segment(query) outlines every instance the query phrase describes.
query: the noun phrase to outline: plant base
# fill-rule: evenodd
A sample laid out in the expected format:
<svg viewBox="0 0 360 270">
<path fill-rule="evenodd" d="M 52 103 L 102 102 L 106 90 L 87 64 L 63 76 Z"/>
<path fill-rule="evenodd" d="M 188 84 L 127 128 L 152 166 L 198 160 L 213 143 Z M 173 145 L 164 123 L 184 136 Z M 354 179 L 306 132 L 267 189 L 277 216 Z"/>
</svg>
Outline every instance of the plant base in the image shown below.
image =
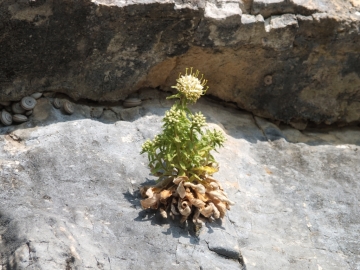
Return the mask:
<svg viewBox="0 0 360 270">
<path fill-rule="evenodd" d="M 193 222 L 197 224 L 201 223 L 201 216 L 210 219 L 215 219 L 224 218 L 226 211 L 235 203 L 229 200 L 220 183 L 215 179 L 210 176 L 206 177 L 200 181 L 196 181 L 190 182 L 187 176 L 182 176 L 180 177 L 170 177 L 163 180 L 154 186 L 146 186 L 139 189 L 144 200 L 141 200 L 141 204 L 144 209 L 150 208 L 154 209 L 158 209 L 164 218 L 168 218 L 168 213 L 173 218 L 177 216 L 181 217 L 180 222 L 183 222 L 189 218 L 192 213 Z"/>
</svg>

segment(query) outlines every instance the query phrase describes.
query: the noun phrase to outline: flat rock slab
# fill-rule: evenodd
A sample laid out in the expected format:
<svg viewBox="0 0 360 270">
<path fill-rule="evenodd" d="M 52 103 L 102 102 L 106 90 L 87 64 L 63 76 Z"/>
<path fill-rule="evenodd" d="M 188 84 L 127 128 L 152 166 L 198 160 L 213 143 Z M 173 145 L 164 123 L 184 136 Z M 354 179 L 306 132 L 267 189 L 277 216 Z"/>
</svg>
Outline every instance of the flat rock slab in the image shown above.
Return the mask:
<svg viewBox="0 0 360 270">
<path fill-rule="evenodd" d="M 139 154 L 143 142 L 160 132 L 164 113 L 172 103 L 156 92 L 146 95 L 155 98 L 144 100 L 142 106 L 128 114 L 130 122 L 121 120 L 121 107 L 103 106 L 103 113 L 91 118 L 92 106 L 76 104 L 74 115 L 66 115 L 51 106 L 51 98 L 41 98 L 29 122 L 13 127 L 1 128 L 0 148 L 0 269 L 191 269 L 360 269 L 359 245 L 360 227 L 359 203 L 360 191 L 358 181 L 360 158 L 360 127 L 316 130 L 308 129 L 301 132 L 288 126 L 277 126 L 261 118 L 205 100 L 193 106 L 194 111 L 201 110 L 207 118 L 210 128 L 222 129 L 228 140 L 215 156 L 220 164 L 220 171 L 214 176 L 221 181 L 231 200 L 236 202 L 223 220 L 207 223 L 197 234 L 192 223 L 183 224 L 164 218 L 152 210 L 141 210 L 138 190 L 141 185 L 154 183 L 154 178 L 148 173 L 146 156 Z"/>
</svg>

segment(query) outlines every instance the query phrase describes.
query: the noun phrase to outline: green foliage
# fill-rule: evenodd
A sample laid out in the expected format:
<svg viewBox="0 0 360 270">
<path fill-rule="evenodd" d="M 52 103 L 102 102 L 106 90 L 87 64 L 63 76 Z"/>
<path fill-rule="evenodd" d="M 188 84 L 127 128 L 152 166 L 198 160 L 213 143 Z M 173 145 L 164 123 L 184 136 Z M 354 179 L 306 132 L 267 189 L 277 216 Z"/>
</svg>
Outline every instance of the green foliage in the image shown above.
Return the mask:
<svg viewBox="0 0 360 270">
<path fill-rule="evenodd" d="M 178 99 L 168 112 L 167 111 L 163 120 L 162 133 L 158 135 L 152 140 L 148 140 L 143 144 L 141 154 L 147 153 L 152 175 L 159 176 L 159 180 L 172 176 L 187 176 L 191 182 L 195 180 L 201 181 L 205 175 L 211 175 L 218 170 L 215 159 L 210 152 L 223 144 L 225 138 L 221 132 L 214 130 L 203 129 L 206 124 L 206 120 L 201 112 L 193 114 L 189 109 L 187 105 L 190 103 L 195 103 L 200 96 L 204 94 L 207 89 L 203 89 L 208 81 L 198 78 L 199 72 L 193 73 L 191 68 L 189 75 L 187 73 L 188 69 L 186 69 L 186 75 L 180 75 L 177 84 L 174 88 L 178 89 L 178 93 L 167 98 L 174 98 Z"/>
</svg>

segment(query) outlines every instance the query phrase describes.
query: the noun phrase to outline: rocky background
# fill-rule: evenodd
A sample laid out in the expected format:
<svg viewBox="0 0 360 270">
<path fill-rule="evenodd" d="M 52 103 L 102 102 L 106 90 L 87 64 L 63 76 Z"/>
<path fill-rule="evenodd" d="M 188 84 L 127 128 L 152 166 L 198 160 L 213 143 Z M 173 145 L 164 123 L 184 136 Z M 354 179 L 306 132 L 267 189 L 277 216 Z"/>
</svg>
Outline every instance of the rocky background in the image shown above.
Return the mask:
<svg viewBox="0 0 360 270">
<path fill-rule="evenodd" d="M 73 0 L 2 0 L 0 7 L 0 121 L 5 121 L 4 111 L 20 110 L 25 96 L 35 93 L 37 105 L 30 110 L 22 109 L 27 117 L 9 116 L 17 120 L 7 126 L 0 125 L 0 270 L 29 269 L 59 270 L 94 269 L 296 269 L 360 269 L 359 243 L 360 227 L 360 190 L 358 182 L 360 158 L 360 33 L 360 2 L 333 0 L 169 1 Z M 198 232 L 191 222 L 181 224 L 176 220 L 164 219 L 153 210 L 141 210 L 139 188 L 155 182 L 149 173 L 146 157 L 139 154 L 143 142 L 161 131 L 161 118 L 172 103 L 165 98 L 179 73 L 191 65 L 206 75 L 210 88 L 206 96 L 191 109 L 203 111 L 211 128 L 222 130 L 228 140 L 215 156 L 220 164 L 220 171 L 214 175 L 223 185 L 234 205 L 223 220 L 206 223 Z M 128 97 L 133 97 L 131 107 L 124 106 Z"/>
<path fill-rule="evenodd" d="M 185 1 L 171 0 L 142 0 L 136 1 L 114 0 L 2 0 L 0 6 L 0 101 L 16 101 L 34 92 L 52 91 L 65 93 L 76 100 L 113 101 L 123 100 L 130 94 L 142 88 L 151 87 L 168 90 L 180 72 L 186 67 L 193 66 L 210 78 L 208 94 L 229 102 L 256 115 L 292 124 L 298 128 L 304 128 L 308 122 L 332 124 L 358 123 L 360 119 L 360 0 L 189 0 Z"/>
<path fill-rule="evenodd" d="M 180 224 L 178 220 L 164 219 L 155 210 L 141 210 L 139 187 L 155 183 L 147 167 L 147 156 L 139 154 L 143 142 L 160 132 L 163 114 L 172 104 L 161 91 L 149 90 L 138 93 L 143 102 L 141 106 L 126 108 L 120 105 L 74 104 L 74 114 L 68 115 L 53 106 L 54 98 L 44 97 L 39 98 L 28 123 L 0 128 L 0 270 L 19 269 L 67 270 L 82 269 L 244 269 L 250 270 L 307 269 L 360 269 L 359 243 L 360 227 L 359 205 L 360 191 L 358 180 L 360 159 L 360 127 L 297 130 L 286 125 L 278 126 L 244 111 L 224 107 L 215 102 L 204 99 L 191 109 L 204 112 L 210 127 L 222 130 L 227 138 L 225 145 L 214 155 L 220 165 L 220 171 L 214 175 L 223 185 L 234 205 L 223 220 L 205 224 L 200 231 L 196 231 L 192 222 Z"/>
</svg>

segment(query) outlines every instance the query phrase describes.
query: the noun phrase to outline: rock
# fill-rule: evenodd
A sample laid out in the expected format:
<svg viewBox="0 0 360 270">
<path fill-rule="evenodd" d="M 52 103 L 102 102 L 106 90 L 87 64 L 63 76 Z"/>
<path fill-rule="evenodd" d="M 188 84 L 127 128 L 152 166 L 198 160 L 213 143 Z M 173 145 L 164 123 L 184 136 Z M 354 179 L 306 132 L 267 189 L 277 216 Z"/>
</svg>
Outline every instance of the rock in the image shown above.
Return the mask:
<svg viewBox="0 0 360 270">
<path fill-rule="evenodd" d="M 321 5 L 320 1 L 315 1 L 317 0 L 312 1 L 292 0 L 289 1 L 285 0 L 254 0 L 252 6 L 251 13 L 256 15 L 261 14 L 265 19 L 273 15 L 283 14 L 290 13 L 295 14 L 310 15 L 323 9 L 323 5 Z M 329 3 L 326 5 L 331 6 L 331 4 Z"/>
<path fill-rule="evenodd" d="M 120 112 L 121 119 L 125 121 L 131 121 L 136 120 L 139 116 L 140 118 L 140 111 L 139 107 L 132 107 L 134 108 L 130 108 L 122 109 Z"/>
<path fill-rule="evenodd" d="M 92 107 L 91 113 L 91 117 L 96 118 L 100 118 L 102 116 L 103 112 L 103 108 L 101 107 L 94 107 L 93 109 Z"/>
<path fill-rule="evenodd" d="M 29 119 L 24 115 L 19 114 L 15 114 L 12 116 L 12 120 L 15 122 L 19 122 L 20 123 L 25 122 Z"/>
<path fill-rule="evenodd" d="M 18 114 L 20 114 L 25 113 L 25 109 L 21 107 L 20 103 L 18 102 L 14 103 L 13 103 L 11 107 L 13 113 Z"/>
<path fill-rule="evenodd" d="M 32 97 L 35 99 L 39 99 L 42 95 L 42 93 L 38 92 L 34 92 L 36 93 L 31 94 L 31 98 Z"/>
<path fill-rule="evenodd" d="M 129 98 L 125 100 L 123 104 L 123 105 L 125 108 L 129 108 L 133 107 L 140 106 L 142 102 L 141 99 L 137 98 Z"/>
<path fill-rule="evenodd" d="M 53 100 L 53 104 L 56 109 L 60 109 L 62 106 L 63 101 L 58 98 L 56 98 Z"/>
<path fill-rule="evenodd" d="M 139 91 L 139 98 L 142 100 L 154 99 L 158 99 L 160 95 L 159 96 L 159 91 L 155 90 L 157 89 L 149 88 L 144 88 Z"/>
<path fill-rule="evenodd" d="M 73 104 L 71 104 L 73 103 L 67 100 L 65 100 L 63 104 L 63 108 L 65 112 L 66 113 L 71 115 L 72 114 L 73 114 L 75 109 Z"/>
<path fill-rule="evenodd" d="M 264 119 L 258 117 L 254 117 L 255 122 L 258 127 L 262 132 L 265 137 L 268 141 L 273 141 L 278 140 L 282 138 L 284 138 L 284 136 L 282 133 L 282 132 L 278 126 Z"/>
<path fill-rule="evenodd" d="M 109 109 L 105 109 L 107 110 L 104 110 L 101 118 L 103 120 L 106 122 L 114 122 L 118 120 L 118 118 L 115 112 Z"/>
<path fill-rule="evenodd" d="M 224 1 L 220 1 L 217 3 L 213 3 L 209 1 L 205 1 L 205 12 L 204 17 L 218 20 L 225 19 L 228 17 L 233 16 L 240 15 L 242 14 L 242 10 L 241 10 L 238 2 L 236 1 L 232 2 Z"/>
<path fill-rule="evenodd" d="M 30 255 L 29 257 L 30 254 L 28 245 L 26 243 L 21 246 L 17 248 L 13 255 L 10 256 L 9 263 L 10 267 L 15 268 L 25 268 L 31 264 L 32 262 Z"/>
<path fill-rule="evenodd" d="M 50 100 L 44 98 L 40 98 L 42 99 L 37 100 L 37 105 L 34 107 L 32 115 L 33 120 L 37 123 L 43 123 L 49 121 L 53 121 L 57 118 L 54 115 L 56 114 L 54 113 L 61 114 L 61 112 L 53 107 Z"/>
<path fill-rule="evenodd" d="M 358 90 L 360 85 L 359 62 L 360 51 L 359 46 L 360 9 L 357 1 L 276 0 L 192 1 L 163 1 L 157 0 L 145 1 L 85 0 L 76 2 L 65 0 L 60 4 L 50 1 L 21 2 L 9 0 L 0 3 L 0 26 L 1 30 L 0 53 L 0 101 L 15 101 L 38 90 L 48 97 L 50 92 L 63 92 L 74 100 L 85 99 L 96 101 L 121 101 L 138 90 L 150 87 L 170 91 L 179 73 L 190 64 L 201 71 L 209 80 L 209 94 L 222 100 L 234 102 L 241 108 L 259 116 L 288 123 L 293 119 L 318 123 L 356 123 L 360 121 L 360 107 Z M 264 76 L 272 74 L 272 84 L 264 84 Z"/>
<path fill-rule="evenodd" d="M 209 250 L 213 251 L 220 255 L 230 258 L 235 259 L 239 259 L 241 255 L 239 247 L 237 241 L 233 236 L 228 234 L 221 229 L 215 229 L 212 234 L 207 235 L 210 239 L 207 240 Z"/>
<path fill-rule="evenodd" d="M 214 175 L 222 184 L 229 197 L 235 204 L 223 220 L 205 224 L 197 236 L 191 223 L 181 226 L 170 219 L 165 220 L 152 210 L 142 210 L 140 206 L 139 186 L 155 182 L 147 167 L 147 157 L 139 154 L 143 142 L 159 133 L 166 108 L 161 105 L 166 100 L 150 99 L 142 104 L 142 115 L 132 121 L 116 121 L 104 123 L 90 118 L 90 107 L 80 109 L 72 115 L 65 115 L 53 107 L 49 99 L 40 98 L 29 121 L 10 130 L 6 127 L 0 128 L 0 246 L 0 265 L 13 268 L 54 269 L 80 269 L 91 268 L 114 269 L 134 269 L 144 265 L 157 269 L 305 269 L 357 269 L 360 265 L 358 238 L 360 222 L 357 203 L 360 195 L 357 182 L 360 147 L 360 127 L 354 127 L 298 130 L 286 125 L 277 126 L 268 121 L 245 112 L 221 106 L 212 101 L 202 100 L 191 108 L 197 111 L 201 110 L 207 118 L 210 128 L 216 128 L 225 132 L 227 140 L 223 148 L 213 154 L 220 165 L 220 171 Z"/>
<path fill-rule="evenodd" d="M 289 122 L 290 125 L 296 129 L 301 130 L 305 130 L 308 124 L 307 122 L 300 120 L 293 120 Z"/>
</svg>

